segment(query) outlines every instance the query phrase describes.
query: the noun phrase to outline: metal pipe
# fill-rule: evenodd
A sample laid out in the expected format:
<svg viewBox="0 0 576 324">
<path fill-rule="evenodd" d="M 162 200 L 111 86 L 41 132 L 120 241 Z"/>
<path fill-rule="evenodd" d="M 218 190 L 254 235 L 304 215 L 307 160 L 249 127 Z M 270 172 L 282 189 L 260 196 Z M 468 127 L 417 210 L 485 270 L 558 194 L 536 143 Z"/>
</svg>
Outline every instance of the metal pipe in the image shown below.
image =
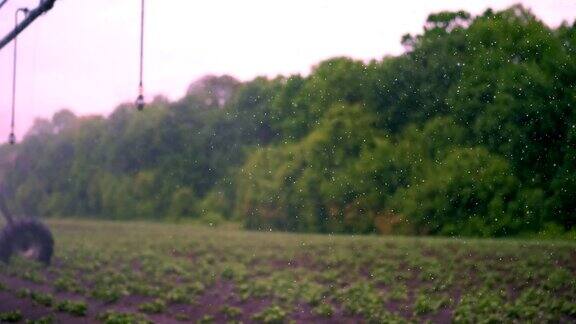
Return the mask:
<svg viewBox="0 0 576 324">
<path fill-rule="evenodd" d="M 140 71 L 139 78 L 138 95 L 135 103 L 138 110 L 142 110 L 145 106 L 144 93 L 143 85 L 144 53 L 144 34 L 145 4 L 145 0 L 141 0 L 141 9 L 140 32 Z"/>
<path fill-rule="evenodd" d="M 145 0 L 141 0 L 141 13 L 140 44 L 140 76 L 139 74 L 140 81 L 139 85 L 141 89 L 143 86 L 143 71 L 144 49 L 144 30 L 145 8 Z"/>
<path fill-rule="evenodd" d="M 0 9 L 9 1 L 7 0 L 3 0 L 1 1 L 0 2 Z"/>
<path fill-rule="evenodd" d="M 15 126 L 15 108 L 16 102 L 17 68 L 17 37 L 14 38 L 13 55 L 13 69 L 12 92 L 12 96 L 11 119 L 11 132 L 9 136 L 9 144 L 14 145 L 16 141 L 14 130 Z M 21 11 L 26 16 L 29 11 L 27 8 L 18 8 L 15 13 L 15 19 L 14 23 L 15 29 L 18 25 L 18 15 Z"/>
<path fill-rule="evenodd" d="M 2 213 L 8 224 L 12 224 L 14 220 L 14 218 L 7 207 L 5 200 L 4 191 L 2 187 L 0 185 L 0 212 Z"/>
<path fill-rule="evenodd" d="M 41 15 L 46 12 L 50 10 L 53 6 L 56 0 L 42 0 L 39 6 L 34 9 L 30 11 L 26 18 L 19 24 L 9 33 L 5 37 L 0 40 L 0 50 L 1 50 L 24 30 Z"/>
</svg>

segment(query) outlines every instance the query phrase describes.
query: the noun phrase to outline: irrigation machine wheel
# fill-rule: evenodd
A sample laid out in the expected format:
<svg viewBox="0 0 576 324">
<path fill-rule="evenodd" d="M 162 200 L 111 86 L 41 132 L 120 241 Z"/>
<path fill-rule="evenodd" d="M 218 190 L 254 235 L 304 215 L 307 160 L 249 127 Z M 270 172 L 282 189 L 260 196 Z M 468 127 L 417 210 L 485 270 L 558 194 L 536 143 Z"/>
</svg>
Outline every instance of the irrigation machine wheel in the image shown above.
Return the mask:
<svg viewBox="0 0 576 324">
<path fill-rule="evenodd" d="M 9 263 L 11 257 L 17 255 L 27 259 L 39 262 L 46 266 L 50 264 L 51 258 L 53 254 L 54 246 L 54 242 L 53 237 L 49 229 L 42 223 L 34 219 L 28 218 L 18 219 L 6 225 L 0 234 L 0 262 Z"/>
</svg>

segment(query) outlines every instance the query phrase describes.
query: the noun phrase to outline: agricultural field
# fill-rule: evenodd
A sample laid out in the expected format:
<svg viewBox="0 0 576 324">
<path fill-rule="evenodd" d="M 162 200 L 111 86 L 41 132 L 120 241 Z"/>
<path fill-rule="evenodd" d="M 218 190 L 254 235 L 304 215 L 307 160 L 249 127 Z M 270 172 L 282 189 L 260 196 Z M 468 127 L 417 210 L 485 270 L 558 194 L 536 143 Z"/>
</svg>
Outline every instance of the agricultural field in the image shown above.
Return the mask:
<svg viewBox="0 0 576 324">
<path fill-rule="evenodd" d="M 43 323 L 58 322 L 94 322 L 115 323 L 148 322 L 171 323 L 281 323 L 300 322 L 375 323 L 436 322 L 440 323 L 519 322 L 576 322 L 576 244 L 568 242 L 536 241 L 316 235 L 250 232 L 228 227 L 217 228 L 195 225 L 59 220 L 49 222 L 56 239 L 56 253 L 52 267 L 45 268 L 17 259 L 8 266 L 0 265 L 0 322 L 14 321 Z"/>
</svg>

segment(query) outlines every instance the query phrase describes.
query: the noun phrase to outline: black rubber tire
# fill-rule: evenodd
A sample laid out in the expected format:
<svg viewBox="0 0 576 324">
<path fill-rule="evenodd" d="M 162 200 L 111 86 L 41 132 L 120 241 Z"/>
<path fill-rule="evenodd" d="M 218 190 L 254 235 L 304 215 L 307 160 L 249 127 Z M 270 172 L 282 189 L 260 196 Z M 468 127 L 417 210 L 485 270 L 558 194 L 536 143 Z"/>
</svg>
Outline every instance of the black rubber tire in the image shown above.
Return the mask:
<svg viewBox="0 0 576 324">
<path fill-rule="evenodd" d="M 20 254 L 24 255 L 25 250 L 34 252 L 26 256 L 30 259 L 41 263 L 47 266 L 50 264 L 54 249 L 54 242 L 53 237 L 49 229 L 43 224 L 37 220 L 29 218 L 18 219 L 4 228 L 0 234 L 0 262 L 9 263 L 12 256 L 16 254 Z"/>
</svg>

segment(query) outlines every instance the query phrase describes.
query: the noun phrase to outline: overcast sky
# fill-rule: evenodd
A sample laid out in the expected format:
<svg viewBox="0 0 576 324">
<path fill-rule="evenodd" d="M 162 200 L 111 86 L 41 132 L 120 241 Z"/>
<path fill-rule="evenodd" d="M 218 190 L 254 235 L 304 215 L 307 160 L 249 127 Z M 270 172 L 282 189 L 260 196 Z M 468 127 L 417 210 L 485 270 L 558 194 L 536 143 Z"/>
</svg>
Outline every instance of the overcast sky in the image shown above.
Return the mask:
<svg viewBox="0 0 576 324">
<path fill-rule="evenodd" d="M 576 0 L 483 1 L 429 0 L 386 1 L 382 0 L 195 0 L 147 0 L 145 84 L 147 98 L 161 93 L 172 99 L 179 99 L 192 81 L 205 74 L 229 74 L 245 81 L 259 75 L 307 73 L 311 66 L 326 58 L 343 55 L 361 59 L 380 58 L 385 55 L 402 53 L 400 38 L 404 33 L 419 33 L 428 14 L 435 11 L 463 9 L 477 15 L 489 7 L 500 9 L 521 2 L 547 23 L 556 26 L 564 20 L 573 21 L 576 16 Z M 17 113 L 17 134 L 21 137 L 37 117 L 49 117 L 61 108 L 68 108 L 80 115 L 110 113 L 120 102 L 133 101 L 137 93 L 139 13 L 140 0 L 58 0 L 54 8 L 19 37 Z M 11 96 L 12 47 L 8 46 L 0 52 L 0 143 L 7 139 Z M 39 0 L 10 0 L 0 12 L 0 35 L 12 28 L 15 8 L 22 6 L 35 6 Z"/>
</svg>

